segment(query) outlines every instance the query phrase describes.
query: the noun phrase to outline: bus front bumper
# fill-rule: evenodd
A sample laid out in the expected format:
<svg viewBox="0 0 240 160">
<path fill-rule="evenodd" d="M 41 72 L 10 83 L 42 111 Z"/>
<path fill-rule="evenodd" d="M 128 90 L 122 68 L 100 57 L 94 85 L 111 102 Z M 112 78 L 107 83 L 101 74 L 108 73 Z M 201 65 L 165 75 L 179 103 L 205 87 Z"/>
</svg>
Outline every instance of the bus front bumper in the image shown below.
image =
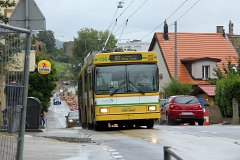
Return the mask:
<svg viewBox="0 0 240 160">
<path fill-rule="evenodd" d="M 97 115 L 96 117 L 96 121 L 107 121 L 122 120 L 133 120 L 148 119 L 158 119 L 160 118 L 160 114 L 159 112 L 155 112 L 153 113 L 137 114 L 121 114 L 115 115 L 117 114 L 111 114 L 113 115 L 107 114 Z"/>
</svg>

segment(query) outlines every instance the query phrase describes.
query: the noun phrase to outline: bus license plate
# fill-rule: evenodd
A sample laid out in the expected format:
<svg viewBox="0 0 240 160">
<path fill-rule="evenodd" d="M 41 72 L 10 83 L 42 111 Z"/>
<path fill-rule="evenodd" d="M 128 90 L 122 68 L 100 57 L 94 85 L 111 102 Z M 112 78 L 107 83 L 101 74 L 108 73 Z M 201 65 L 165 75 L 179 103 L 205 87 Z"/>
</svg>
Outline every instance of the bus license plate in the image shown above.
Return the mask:
<svg viewBox="0 0 240 160">
<path fill-rule="evenodd" d="M 183 112 L 180 114 L 185 115 L 193 115 L 193 113 L 191 112 Z"/>
</svg>

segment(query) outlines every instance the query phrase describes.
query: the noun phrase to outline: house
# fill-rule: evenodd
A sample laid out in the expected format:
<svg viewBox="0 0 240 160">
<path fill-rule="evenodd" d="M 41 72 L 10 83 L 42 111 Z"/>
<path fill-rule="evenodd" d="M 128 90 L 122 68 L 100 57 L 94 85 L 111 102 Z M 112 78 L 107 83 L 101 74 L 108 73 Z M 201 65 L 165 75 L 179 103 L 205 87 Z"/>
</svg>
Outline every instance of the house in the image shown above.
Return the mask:
<svg viewBox="0 0 240 160">
<path fill-rule="evenodd" d="M 185 83 L 190 84 L 196 87 L 202 85 L 209 85 L 208 79 L 213 79 L 217 78 L 214 74 L 213 68 L 217 66 L 222 67 L 222 64 L 227 64 L 229 58 L 233 63 L 237 63 L 236 62 L 237 53 L 230 41 L 225 34 L 217 33 L 177 33 L 177 72 L 177 78 L 181 83 Z M 160 82 L 160 93 L 164 93 L 163 87 L 167 85 L 174 76 L 175 74 L 175 63 L 174 59 L 175 43 L 175 33 L 168 33 L 168 29 L 164 29 L 163 33 L 159 32 L 155 33 L 151 42 L 149 49 L 149 51 L 155 51 L 158 56 L 158 62 Z M 210 87 L 212 91 L 214 86 L 208 86 Z M 206 90 L 206 87 L 203 87 L 202 90 Z"/>
<path fill-rule="evenodd" d="M 8 17 L 9 18 L 13 12 L 15 8 L 15 6 L 13 7 L 5 8 L 1 8 L 0 11 L 1 14 Z M 17 3 L 15 4 L 17 5 L 19 1 L 20 0 L 9 0 L 10 3 L 13 2 Z"/>
<path fill-rule="evenodd" d="M 74 42 L 72 41 L 68 41 L 70 42 L 65 42 L 64 45 L 64 47 L 66 55 L 70 56 L 71 58 L 73 55 Z"/>
<path fill-rule="evenodd" d="M 234 47 L 238 53 L 239 57 L 240 55 L 240 35 L 238 35 L 234 34 L 234 25 L 230 20 L 229 22 L 229 26 L 228 24 L 229 28 L 229 33 L 227 35 Z"/>
</svg>

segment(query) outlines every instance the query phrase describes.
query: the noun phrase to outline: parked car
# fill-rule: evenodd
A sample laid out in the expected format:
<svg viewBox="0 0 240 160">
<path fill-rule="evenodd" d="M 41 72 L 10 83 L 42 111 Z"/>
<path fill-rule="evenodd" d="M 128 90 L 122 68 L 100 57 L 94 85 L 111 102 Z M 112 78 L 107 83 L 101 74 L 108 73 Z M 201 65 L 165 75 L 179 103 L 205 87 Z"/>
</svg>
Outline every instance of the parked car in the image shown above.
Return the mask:
<svg viewBox="0 0 240 160">
<path fill-rule="evenodd" d="M 159 103 L 161 108 L 165 106 L 164 105 L 167 100 L 168 99 L 160 99 Z"/>
<path fill-rule="evenodd" d="M 66 127 L 69 128 L 76 126 L 79 126 L 80 122 L 79 124 L 79 111 L 77 110 L 73 111 L 70 111 L 66 117 L 65 115 L 66 119 Z"/>
<path fill-rule="evenodd" d="M 54 97 L 53 100 L 53 104 L 56 105 L 61 105 L 61 99 L 58 97 Z"/>
<path fill-rule="evenodd" d="M 198 125 L 203 125 L 204 121 L 204 113 L 201 105 L 198 100 L 195 96 L 183 95 L 179 95 L 177 96 L 172 96 L 168 98 L 164 105 L 161 109 L 161 117 L 160 121 L 163 123 L 169 124 L 173 124 L 188 123 L 191 125 L 194 125 L 196 121 L 197 123 L 198 121 Z"/>
</svg>

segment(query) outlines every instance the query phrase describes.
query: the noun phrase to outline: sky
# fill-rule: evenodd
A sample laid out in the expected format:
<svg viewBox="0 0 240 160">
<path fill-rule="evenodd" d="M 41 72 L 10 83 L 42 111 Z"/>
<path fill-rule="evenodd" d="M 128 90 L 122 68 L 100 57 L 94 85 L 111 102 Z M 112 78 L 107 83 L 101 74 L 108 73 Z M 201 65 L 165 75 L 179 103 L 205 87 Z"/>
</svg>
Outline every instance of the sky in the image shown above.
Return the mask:
<svg viewBox="0 0 240 160">
<path fill-rule="evenodd" d="M 120 42 L 130 41 L 136 39 L 140 40 L 143 42 L 150 42 L 155 32 L 163 32 L 163 23 L 166 18 L 169 27 L 169 32 L 174 32 L 174 22 L 177 21 L 177 32 L 198 32 L 216 33 L 216 26 L 223 26 L 227 34 L 229 31 L 228 26 L 230 19 L 234 26 L 234 34 L 240 35 L 240 12 L 239 8 L 240 4 L 240 0 L 121 0 L 123 8 L 117 8 L 119 0 L 35 0 L 35 1 L 45 17 L 47 30 L 53 30 L 56 39 L 63 41 L 70 41 L 77 37 L 77 32 L 84 28 L 92 28 L 101 31 L 107 30 L 110 25 L 110 30 Z M 115 23 L 115 18 L 118 21 Z M 128 20 L 126 25 L 127 18 Z"/>
</svg>

